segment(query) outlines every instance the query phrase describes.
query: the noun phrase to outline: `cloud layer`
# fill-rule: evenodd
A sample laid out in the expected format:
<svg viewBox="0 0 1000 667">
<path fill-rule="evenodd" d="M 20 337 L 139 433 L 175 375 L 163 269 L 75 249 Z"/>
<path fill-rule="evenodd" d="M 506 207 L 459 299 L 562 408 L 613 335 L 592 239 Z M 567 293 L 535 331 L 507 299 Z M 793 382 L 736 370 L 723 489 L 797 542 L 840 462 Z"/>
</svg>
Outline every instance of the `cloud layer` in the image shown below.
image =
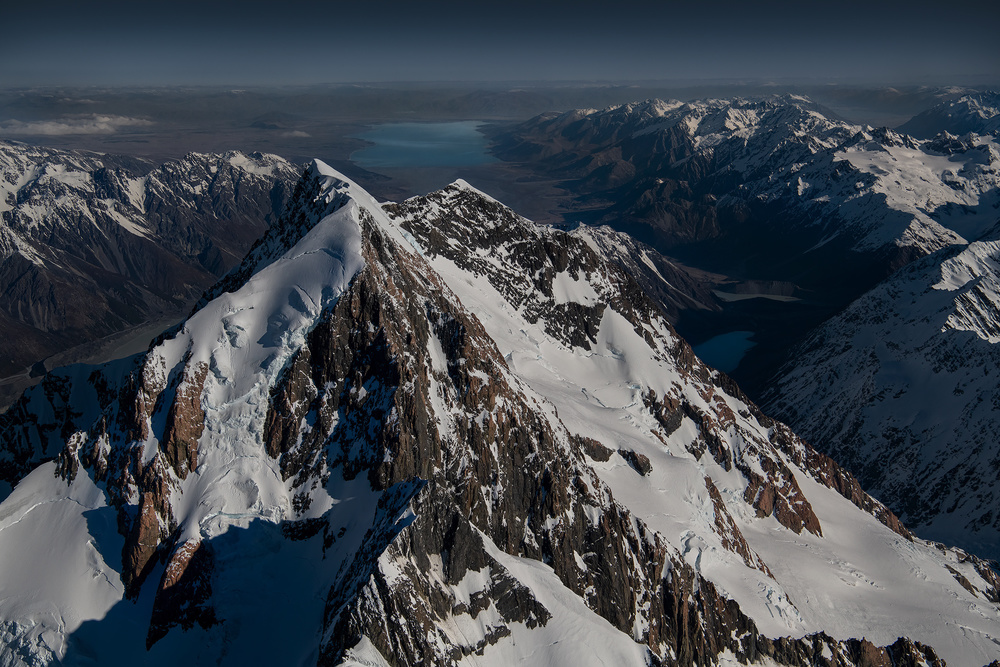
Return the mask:
<svg viewBox="0 0 1000 667">
<path fill-rule="evenodd" d="M 153 122 L 144 119 L 113 115 L 94 115 L 66 117 L 52 120 L 24 122 L 16 119 L 0 122 L 0 134 L 8 136 L 44 136 L 114 134 L 123 128 L 151 126 Z"/>
</svg>

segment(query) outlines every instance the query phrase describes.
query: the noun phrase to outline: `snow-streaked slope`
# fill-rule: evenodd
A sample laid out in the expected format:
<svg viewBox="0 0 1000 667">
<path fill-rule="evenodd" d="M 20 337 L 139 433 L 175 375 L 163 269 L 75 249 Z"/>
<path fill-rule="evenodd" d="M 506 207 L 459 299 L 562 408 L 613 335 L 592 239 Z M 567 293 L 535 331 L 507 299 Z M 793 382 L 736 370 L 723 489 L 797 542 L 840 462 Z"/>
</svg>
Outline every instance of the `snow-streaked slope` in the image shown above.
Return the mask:
<svg viewBox="0 0 1000 667">
<path fill-rule="evenodd" d="M 4 647 L 3 664 L 11 664 L 12 656 L 18 655 L 29 664 L 45 664 L 65 652 L 65 637 L 87 621 L 102 618 L 124 593 L 119 574 L 122 537 L 117 532 L 113 509 L 107 506 L 103 493 L 88 476 L 67 485 L 56 473 L 54 464 L 48 462 L 34 470 L 0 506 L 0 562 L 4 563 L 0 593 L 0 643 Z"/>
<path fill-rule="evenodd" d="M 270 190 L 276 180 L 297 178 L 298 168 L 277 156 L 258 153 L 192 154 L 156 166 L 142 160 L 120 156 L 56 150 L 5 141 L 0 143 L 0 213 L 4 213 L 4 224 L 0 225 L 0 261 L 19 251 L 35 264 L 61 266 L 60 252 L 92 231 L 115 236 L 115 226 L 129 234 L 149 240 L 158 240 L 177 253 L 185 250 L 177 229 L 189 226 L 187 243 L 192 246 L 206 242 L 197 236 L 204 234 L 207 220 L 233 218 L 234 209 L 246 215 L 258 206 L 256 189 Z M 230 233 L 243 234 L 248 221 L 237 221 Z M 185 219 L 184 210 L 200 213 L 202 220 L 195 222 Z M 99 258 L 110 268 L 117 258 L 111 256 Z M 197 252 L 205 248 L 185 248 Z"/>
<path fill-rule="evenodd" d="M 265 516 L 279 520 L 289 511 L 287 489 L 276 466 L 262 459 L 259 444 L 264 426 L 269 388 L 322 314 L 340 296 L 363 265 L 356 205 L 343 184 L 325 185 L 327 202 L 321 223 L 291 247 L 254 270 L 252 275 L 236 292 L 222 294 L 194 313 L 174 336 L 164 341 L 144 359 L 145 368 L 161 370 L 159 381 L 166 385 L 168 372 L 180 368 L 200 368 L 204 380 L 200 392 L 200 407 L 204 411 L 203 436 L 220 445 L 206 450 L 191 466 L 203 465 L 215 473 L 198 475 L 181 485 L 180 493 L 197 501 L 173 505 L 173 519 L 184 528 L 180 540 L 211 538 L 235 525 Z M 146 451 L 143 456 L 150 458 L 156 451 Z M 322 175 L 333 181 L 334 175 Z"/>
<path fill-rule="evenodd" d="M 0 553 L 13 555 L 18 565 L 0 568 L 0 607 L 5 637 L 0 656 L 8 664 L 177 664 L 500 664 L 516 660 L 557 664 L 709 664 L 720 660 L 807 665 L 824 658 L 840 665 L 871 665 L 870 655 L 940 664 L 931 646 L 953 665 L 983 665 L 991 659 L 1000 629 L 996 600 L 1000 583 L 981 561 L 916 540 L 834 464 L 750 404 L 729 379 L 701 364 L 652 300 L 583 234 L 539 228 L 462 182 L 424 198 L 386 207 L 319 161 L 308 169 L 284 215 L 237 268 L 206 295 L 185 323 L 159 337 L 144 355 L 101 367 L 73 367 L 54 373 L 0 418 L 0 474 L 16 487 L 0 504 L 0 517 L 28 517 L 0 527 Z M 73 538 L 36 568 L 34 550 L 51 544 L 41 535 L 19 548 L 24 520 L 36 536 L 59 521 Z M 32 594 L 56 567 L 65 579 L 49 613 L 32 606 Z M 115 523 L 91 521 L 93 510 Z"/>
<path fill-rule="evenodd" d="M 825 324 L 792 354 L 792 361 L 781 370 L 767 400 L 770 408 L 853 470 L 872 493 L 887 502 L 921 535 L 964 547 L 989 558 L 1000 558 L 1000 518 L 996 510 L 1000 497 L 997 435 L 1000 431 L 997 379 L 1000 371 L 1000 246 L 994 232 L 971 244 L 924 258 L 884 281 Z"/>
<path fill-rule="evenodd" d="M 967 135 L 960 140 L 954 137 L 943 137 L 927 142 L 912 141 L 903 135 L 884 133 L 877 142 L 868 132 L 864 139 L 835 153 L 835 159 L 847 161 L 861 173 L 872 178 L 871 193 L 884 197 L 884 205 L 893 210 L 911 215 L 914 221 L 899 240 L 901 244 L 917 245 L 928 251 L 936 250 L 940 243 L 933 238 L 943 238 L 939 226 L 945 226 L 957 235 L 951 242 L 963 242 L 977 238 L 996 222 L 995 204 L 999 201 L 1000 146 L 992 136 Z"/>
<path fill-rule="evenodd" d="M 719 375 L 693 362 L 694 369 L 682 369 L 668 349 L 680 341 L 661 319 L 641 329 L 610 306 L 604 310 L 587 345 L 571 344 L 530 293 L 518 291 L 518 282 L 543 286 L 545 274 L 553 275 L 553 290 L 564 271 L 559 253 L 537 266 L 513 251 L 525 236 L 556 245 L 555 233 L 534 226 L 511 213 L 492 210 L 495 202 L 461 182 L 438 194 L 412 200 L 390 210 L 401 217 L 402 224 L 427 245 L 432 264 L 484 324 L 514 373 L 556 406 L 560 419 L 571 432 L 595 439 L 613 449 L 632 450 L 648 457 L 652 470 L 639 478 L 626 459 L 618 455 L 592 465 L 617 499 L 671 543 L 686 561 L 738 602 L 763 631 L 774 636 L 824 631 L 840 638 L 865 636 L 882 645 L 905 635 L 936 647 L 951 664 L 978 664 L 995 658 L 1000 614 L 994 602 L 958 587 L 950 567 L 957 567 L 960 557 L 924 542 L 908 540 L 856 508 L 839 493 L 814 481 L 820 474 L 788 451 L 768 450 L 778 429 L 744 400 L 719 389 Z M 745 499 L 748 470 L 762 471 L 760 455 L 792 470 L 822 528 L 822 534 L 793 532 L 773 518 L 761 519 Z M 715 417 L 699 424 L 685 415 L 669 433 L 648 408 L 648 392 L 699 409 Z M 754 555 L 745 558 L 722 544 L 728 537 L 717 529 L 718 514 L 704 479 L 710 478 Z M 600 268 L 577 265 L 578 293 L 609 295 L 617 291 Z M 473 254 L 479 239 L 493 237 L 497 228 L 517 240 Z M 706 430 L 718 437 L 722 456 L 701 456 Z M 756 554 L 770 571 L 747 567 Z M 577 300 L 582 307 L 594 303 L 590 296 Z M 438 245 L 438 233 L 450 239 L 446 245 Z M 553 292 L 553 308 L 565 307 Z M 726 449 L 734 462 L 727 466 Z"/>
<path fill-rule="evenodd" d="M 534 630 L 524 626 L 514 626 L 510 635 L 502 639 L 481 657 L 474 654 L 463 658 L 458 664 L 470 667 L 484 667 L 520 664 L 542 664 L 554 667 L 570 667 L 587 664 L 644 665 L 649 661 L 648 651 L 628 635 L 621 632 L 587 606 L 583 599 L 568 589 L 549 567 L 537 561 L 508 555 L 487 541 L 487 550 L 518 579 L 534 592 L 539 602 L 552 613 L 552 618 L 544 628 Z"/>
<path fill-rule="evenodd" d="M 669 319 L 674 323 L 684 310 L 719 310 L 718 304 L 711 287 L 724 281 L 724 277 L 697 270 L 681 265 L 659 253 L 649 246 L 624 233 L 607 226 L 588 226 L 580 225 L 571 232 L 586 241 L 599 255 L 616 264 L 639 282 L 643 290 L 658 302 Z"/>
<path fill-rule="evenodd" d="M 72 440 L 71 451 L 102 457 L 105 480 L 97 476 L 103 492 L 74 464 L 70 489 L 91 488 L 85 500 L 64 501 L 58 520 L 34 508 L 30 513 L 34 534 L 61 542 L 59 525 L 67 523 L 65 548 L 20 541 L 19 528 L 0 525 L 0 543 L 8 549 L 19 543 L 15 567 L 4 566 L 0 585 L 10 620 L 23 629 L 12 634 L 11 647 L 41 637 L 40 655 L 105 665 L 146 653 L 146 622 L 118 645 L 102 644 L 108 628 L 86 628 L 74 637 L 82 621 L 101 618 L 115 602 L 125 606 L 123 584 L 141 584 L 144 562 L 128 577 L 128 559 L 149 558 L 142 544 L 166 538 L 179 545 L 208 543 L 215 537 L 234 542 L 232 555 L 215 548 L 222 575 L 215 581 L 217 613 L 248 617 L 223 639 L 194 636 L 174 647 L 166 641 L 161 658 L 184 655 L 200 644 L 214 645 L 217 655 L 260 657 L 260 653 L 229 650 L 228 643 L 269 630 L 266 616 L 256 624 L 250 611 L 272 608 L 268 599 L 291 593 L 313 600 L 310 624 L 321 623 L 323 606 L 322 586 L 330 586 L 328 570 L 339 565 L 334 558 L 322 564 L 325 576 L 280 577 L 293 588 L 292 592 L 260 585 L 254 594 L 265 596 L 257 606 L 247 600 L 246 582 L 275 576 L 244 565 L 241 556 L 263 548 L 261 556 L 283 566 L 302 558 L 290 546 L 284 559 L 273 556 L 286 540 L 278 526 L 270 538 L 255 527 L 260 520 L 276 525 L 292 513 L 292 497 L 277 465 L 260 446 L 268 404 L 268 389 L 320 315 L 336 300 L 363 265 L 356 200 L 368 195 L 348 193 L 348 186 L 318 165 L 313 179 L 323 191 L 306 216 L 300 215 L 294 244 L 271 233 L 256 249 L 267 260 L 246 266 L 250 277 L 235 291 L 214 299 L 139 359 L 127 359 L 104 368 L 106 383 L 141 377 L 140 404 L 144 392 L 191 393 L 190 408 L 200 413 L 197 435 L 178 423 L 191 416 L 149 404 L 132 433 L 105 432 L 95 438 L 84 429 Z M 362 541 L 376 500 L 369 486 L 345 483 L 320 494 L 304 518 L 322 514 L 345 529 L 341 536 L 346 543 Z M 98 420 L 110 397 L 108 384 L 86 387 L 89 367 L 72 367 L 64 383 L 76 380 L 73 406 L 79 424 Z M 66 484 L 49 463 L 26 476 L 1 506 L 5 517 L 33 498 L 51 496 Z M 76 541 L 105 540 L 108 529 L 118 542 L 100 552 L 117 557 L 117 568 L 96 560 L 93 578 L 66 570 Z M 128 508 L 107 508 L 89 534 L 80 513 L 110 502 L 137 503 L 138 548 L 123 547 L 114 522 L 128 521 Z M 66 578 L 55 582 L 68 593 L 48 599 L 39 612 L 30 603 L 39 597 L 37 585 L 53 571 Z M 74 596 L 73 578 L 83 582 L 94 579 L 100 591 Z M 306 626 L 303 637 L 314 642 L 303 650 L 315 660 L 317 627 Z M 164 465 L 165 435 L 172 429 L 176 454 Z M 48 443 L 27 441 L 41 449 L 26 456 L 52 456 L 43 450 L 61 441 L 58 437 Z M 51 554 L 51 567 L 37 567 L 36 553 Z M 139 478 L 142 473 L 157 476 L 152 493 Z M 273 659 L 288 657 L 287 649 L 274 648 Z M 153 595 L 139 596 L 149 614 Z M 3 455 L 6 466 L 18 458 L 8 449 Z M 32 401 L 15 407 L 33 415 Z M 314 540 L 312 559 L 324 560 Z M 52 383 L 44 383 L 34 394 L 43 396 Z M 128 613 L 108 616 L 116 624 Z M 141 521 L 149 512 L 154 520 L 149 526 Z M 157 509 L 148 505 L 155 492 Z M 184 442 L 178 433 L 195 438 Z"/>
<path fill-rule="evenodd" d="M 839 237 L 850 239 L 853 250 L 871 252 L 890 246 L 911 247 L 925 254 L 961 241 L 968 228 L 953 229 L 942 213 L 952 207 L 976 207 L 984 194 L 993 197 L 1000 181 L 996 172 L 1000 159 L 991 138 L 969 140 L 973 151 L 940 156 L 933 142 L 923 142 L 882 129 L 854 125 L 827 118 L 806 99 L 795 97 L 768 102 L 738 100 L 694 105 L 676 122 L 687 128 L 699 156 L 710 159 L 715 169 L 740 173 L 741 187 L 718 202 L 721 208 L 745 202 L 754 197 L 780 205 L 793 224 L 811 226 L 820 231 L 820 245 Z"/>
</svg>

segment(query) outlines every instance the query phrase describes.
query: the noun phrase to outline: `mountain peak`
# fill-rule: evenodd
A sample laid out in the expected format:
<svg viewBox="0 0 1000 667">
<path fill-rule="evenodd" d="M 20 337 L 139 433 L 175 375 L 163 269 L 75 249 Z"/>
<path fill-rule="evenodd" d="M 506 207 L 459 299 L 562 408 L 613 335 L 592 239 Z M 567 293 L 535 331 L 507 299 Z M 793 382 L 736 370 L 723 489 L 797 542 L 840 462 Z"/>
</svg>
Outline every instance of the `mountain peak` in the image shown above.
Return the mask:
<svg viewBox="0 0 1000 667">
<path fill-rule="evenodd" d="M 491 196 L 480 190 L 463 179 L 459 178 L 451 183 L 448 187 L 455 188 L 469 192 L 492 201 L 497 201 Z"/>
</svg>

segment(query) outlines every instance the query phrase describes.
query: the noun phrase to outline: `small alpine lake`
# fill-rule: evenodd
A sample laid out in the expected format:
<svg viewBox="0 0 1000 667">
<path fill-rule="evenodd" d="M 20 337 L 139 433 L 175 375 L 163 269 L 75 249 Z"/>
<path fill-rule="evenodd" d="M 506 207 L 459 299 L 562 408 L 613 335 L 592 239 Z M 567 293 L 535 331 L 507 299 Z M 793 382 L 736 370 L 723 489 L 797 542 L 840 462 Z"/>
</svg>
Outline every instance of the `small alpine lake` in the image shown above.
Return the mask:
<svg viewBox="0 0 1000 667">
<path fill-rule="evenodd" d="M 483 124 L 480 120 L 431 123 L 409 122 L 374 125 L 369 130 L 354 136 L 374 144 L 353 152 L 349 158 L 363 169 L 392 168 L 447 167 L 473 166 L 492 163 L 499 161 L 487 152 L 488 140 L 478 129 Z"/>
<path fill-rule="evenodd" d="M 695 354 L 709 365 L 727 374 L 732 373 L 737 367 L 746 354 L 756 343 L 749 341 L 755 334 L 751 331 L 734 331 L 713 337 L 693 347 Z"/>
</svg>

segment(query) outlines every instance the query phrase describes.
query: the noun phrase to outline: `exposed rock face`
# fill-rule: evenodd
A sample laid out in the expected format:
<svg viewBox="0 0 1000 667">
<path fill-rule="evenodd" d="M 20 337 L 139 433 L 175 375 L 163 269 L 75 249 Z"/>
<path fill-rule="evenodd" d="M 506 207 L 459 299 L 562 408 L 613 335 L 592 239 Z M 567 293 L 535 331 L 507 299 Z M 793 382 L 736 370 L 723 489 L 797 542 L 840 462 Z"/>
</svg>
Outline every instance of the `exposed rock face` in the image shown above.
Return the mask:
<svg viewBox="0 0 1000 667">
<path fill-rule="evenodd" d="M 164 430 L 164 452 L 175 473 L 182 479 L 187 477 L 188 472 L 197 468 L 197 447 L 204 428 L 204 413 L 200 403 L 209 366 L 203 362 L 193 365 L 185 364 L 183 375 L 167 415 Z"/>
<path fill-rule="evenodd" d="M 759 517 L 773 516 L 783 525 L 798 533 L 804 528 L 813 534 L 822 535 L 819 522 L 801 491 L 790 470 L 785 466 L 777 465 L 770 459 L 765 459 L 764 468 L 769 477 L 776 480 L 768 481 L 748 468 L 740 470 L 750 480 L 743 498 L 755 507 Z"/>
<path fill-rule="evenodd" d="M 244 547 L 277 566 L 265 575 L 296 582 L 264 602 L 275 617 L 299 613 L 286 600 L 300 594 L 317 613 L 302 616 L 311 645 L 282 648 L 325 666 L 349 663 L 454 665 L 473 658 L 514 662 L 544 655 L 557 662 L 593 657 L 621 664 L 707 665 L 726 660 L 797 665 L 883 665 L 918 660 L 943 666 L 935 652 L 910 639 L 871 642 L 816 631 L 763 632 L 772 603 L 791 614 L 794 565 L 774 554 L 775 535 L 824 554 L 840 553 L 821 528 L 844 512 L 891 549 L 906 541 L 871 518 L 885 509 L 864 495 L 853 506 L 816 481 L 851 479 L 833 466 L 808 468 L 813 451 L 728 388 L 728 380 L 701 363 L 633 280 L 576 235 L 535 227 L 463 184 L 393 208 L 394 221 L 366 193 L 317 162 L 294 193 L 295 204 L 231 276 L 210 291 L 185 323 L 161 337 L 145 355 L 84 373 L 71 369 L 25 395 L 0 426 L 13 457 L 4 481 L 24 480 L 2 510 L 44 482 L 107 502 L 117 515 L 122 548 L 122 606 L 151 602 L 151 622 L 137 639 L 123 631 L 121 643 L 138 642 L 151 661 L 165 661 L 192 644 L 218 661 L 245 644 L 266 652 L 274 638 L 255 636 L 246 605 L 267 580 L 232 581 Z M 594 386 L 594 401 L 548 383 L 506 345 L 513 338 L 543 337 L 556 364 L 562 354 L 613 373 L 628 358 L 656 371 L 622 384 L 633 402 L 609 408 L 615 395 Z M 981 594 L 989 587 L 983 575 L 949 550 L 906 542 L 909 556 L 943 574 L 961 604 L 977 595 L 945 568 L 944 560 Z M 452 244 L 426 242 L 438 219 L 423 209 L 434 199 L 454 225 Z M 507 231 L 494 242 L 504 259 L 461 270 L 458 259 L 487 257 L 493 216 Z M 477 286 L 503 295 L 504 303 L 467 300 L 457 292 Z M 485 307 L 516 307 L 520 317 L 486 319 Z M 606 423 L 585 419 L 588 404 L 600 409 Z M 797 615 L 815 612 L 804 594 Z M 110 628 L 118 616 L 93 614 Z"/>
<path fill-rule="evenodd" d="M 211 546 L 194 540 L 188 540 L 176 548 L 168 560 L 156 593 L 153 611 L 146 640 L 147 649 L 165 636 L 172 627 L 179 626 L 184 629 L 191 629 L 196 623 L 206 629 L 218 623 L 214 610 L 210 605 L 212 589 L 211 578 L 215 564 Z"/>
<path fill-rule="evenodd" d="M 647 475 L 652 471 L 652 466 L 649 460 L 645 455 L 629 450 L 619 448 L 618 452 L 629 464 L 633 468 L 641 475 Z"/>
<path fill-rule="evenodd" d="M 191 155 L 159 165 L 130 158 L 38 148 L 12 142 L 0 142 L 0 280 L 5 298 L 0 306 L 0 323 L 7 335 L 0 345 L 0 377 L 7 378 L 58 352 L 63 364 L 75 361 L 66 351 L 150 321 L 179 317 L 194 299 L 243 258 L 251 244 L 278 218 L 300 169 L 276 156 L 258 154 Z"/>
<path fill-rule="evenodd" d="M 137 460 L 128 461 L 129 467 L 121 471 L 119 479 L 113 481 L 124 483 L 117 487 L 119 528 L 126 537 L 122 553 L 122 581 L 125 586 L 126 596 L 132 598 L 137 597 L 143 584 L 156 565 L 155 556 L 160 556 L 160 546 L 169 540 L 174 524 L 169 498 L 173 489 L 160 458 L 156 457 L 144 466 Z M 133 490 L 128 486 L 133 486 L 140 496 L 136 506 L 132 507 L 122 495 L 129 496 Z M 129 485 L 131 469 L 141 470 L 140 477 Z"/>
</svg>

